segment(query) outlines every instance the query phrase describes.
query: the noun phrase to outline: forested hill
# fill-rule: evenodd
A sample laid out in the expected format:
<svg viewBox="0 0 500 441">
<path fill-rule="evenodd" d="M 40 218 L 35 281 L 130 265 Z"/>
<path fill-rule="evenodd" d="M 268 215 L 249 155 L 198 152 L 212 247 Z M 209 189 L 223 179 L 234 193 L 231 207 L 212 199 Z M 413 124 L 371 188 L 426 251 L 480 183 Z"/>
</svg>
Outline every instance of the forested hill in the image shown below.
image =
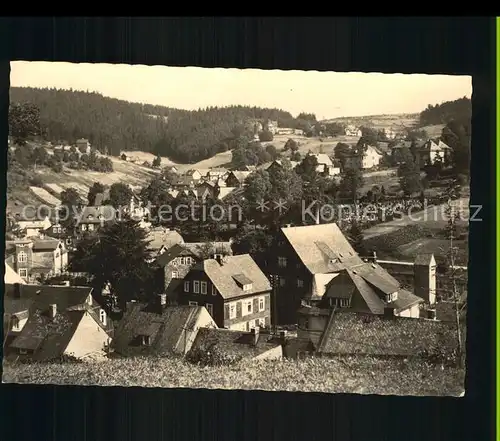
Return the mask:
<svg viewBox="0 0 500 441">
<path fill-rule="evenodd" d="M 472 110 L 471 99 L 464 97 L 456 100 L 442 103 L 443 104 L 429 105 L 420 115 L 420 122 L 421 126 L 443 124 L 447 124 L 454 121 L 464 124 L 468 121 L 470 122 L 472 115 Z"/>
<path fill-rule="evenodd" d="M 212 157 L 217 153 L 231 148 L 231 141 L 239 127 L 252 119 L 277 120 L 281 126 L 295 126 L 295 120 L 289 112 L 276 109 L 237 106 L 222 108 L 212 107 L 195 111 L 189 111 L 136 103 L 105 97 L 100 94 L 79 91 L 50 89 L 20 88 L 10 88 L 10 103 L 31 102 L 40 109 L 40 120 L 48 140 L 54 142 L 62 141 L 73 142 L 79 138 L 86 138 L 99 150 L 116 154 L 121 150 L 131 151 L 136 150 L 151 152 L 170 158 L 176 162 L 192 163 Z"/>
</svg>

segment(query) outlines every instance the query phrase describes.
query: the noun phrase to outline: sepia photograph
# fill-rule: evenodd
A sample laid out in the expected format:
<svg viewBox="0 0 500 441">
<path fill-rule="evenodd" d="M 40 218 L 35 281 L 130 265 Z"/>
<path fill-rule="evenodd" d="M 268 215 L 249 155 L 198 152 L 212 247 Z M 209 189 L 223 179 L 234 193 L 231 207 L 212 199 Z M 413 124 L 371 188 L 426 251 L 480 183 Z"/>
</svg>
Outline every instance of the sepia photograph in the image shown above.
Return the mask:
<svg viewBox="0 0 500 441">
<path fill-rule="evenodd" d="M 461 397 L 465 396 L 469 234 L 469 222 L 481 222 L 481 206 L 469 205 L 472 76 L 271 70 L 11 61 L 5 241 L 3 383 L 214 389 Z"/>
</svg>

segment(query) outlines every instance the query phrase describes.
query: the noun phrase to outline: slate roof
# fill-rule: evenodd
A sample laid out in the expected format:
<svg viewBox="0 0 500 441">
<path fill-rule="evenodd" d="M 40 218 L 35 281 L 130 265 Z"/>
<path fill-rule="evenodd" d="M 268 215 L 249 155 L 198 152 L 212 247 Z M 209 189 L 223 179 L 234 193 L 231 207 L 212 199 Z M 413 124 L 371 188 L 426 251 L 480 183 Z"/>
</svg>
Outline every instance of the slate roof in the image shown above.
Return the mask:
<svg viewBox="0 0 500 441">
<path fill-rule="evenodd" d="M 38 240 L 34 239 L 33 242 L 33 251 L 55 251 L 59 246 L 61 242 L 59 240 L 55 239 L 48 239 Z"/>
<path fill-rule="evenodd" d="M 258 337 L 256 345 L 255 342 L 255 336 L 250 332 L 243 332 L 225 329 L 201 328 L 198 332 L 193 344 L 191 350 L 199 349 L 206 350 L 214 345 L 224 353 L 231 356 L 240 356 L 244 358 L 253 358 L 258 356 L 281 345 L 280 340 L 267 334 L 261 332 Z"/>
<path fill-rule="evenodd" d="M 316 157 L 318 164 L 323 165 L 332 166 L 333 164 L 332 160 L 331 159 L 328 155 L 323 153 L 318 153 L 320 154 L 312 154 L 310 155 Z"/>
<path fill-rule="evenodd" d="M 166 355 L 170 353 L 183 352 L 183 342 L 185 335 L 185 330 L 194 331 L 196 322 L 204 307 L 198 306 L 168 306 L 164 308 L 161 314 L 151 306 L 138 303 L 128 304 L 127 310 L 115 329 L 112 345 L 117 353 L 128 356 L 139 355 Z M 141 336 L 149 336 L 151 345 L 141 345 Z"/>
<path fill-rule="evenodd" d="M 347 276 L 347 280 L 345 277 L 337 281 L 350 281 L 350 286 L 344 284 L 342 291 L 338 286 L 335 279 L 327 286 L 325 294 L 326 298 L 351 298 L 351 311 L 383 315 L 386 307 L 394 308 L 396 313 L 409 308 L 414 305 L 423 302 L 423 299 L 402 288 L 400 283 L 386 271 L 378 265 L 367 263 L 352 269 L 347 269 L 341 273 L 341 276 Z M 397 300 L 387 303 L 385 296 L 397 292 Z"/>
<path fill-rule="evenodd" d="M 19 335 L 13 341 L 10 345 L 10 348 L 19 349 L 24 349 L 35 351 L 30 357 L 32 360 L 45 361 L 57 358 L 63 354 L 71 340 L 83 317 L 91 311 L 86 309 L 74 310 L 58 311 L 54 319 L 49 318 L 46 310 L 39 309 L 35 311 L 29 318 Z M 92 315 L 98 326 L 102 326 L 93 313 Z"/>
<path fill-rule="evenodd" d="M 6 284 L 4 292 L 4 308 L 5 312 L 10 311 L 13 313 L 21 311 L 25 309 L 45 309 L 51 304 L 56 304 L 58 309 L 62 311 L 72 307 L 84 304 L 89 295 L 92 293 L 92 287 L 86 287 L 42 285 L 18 284 L 19 291 L 16 292 L 16 284 Z"/>
<path fill-rule="evenodd" d="M 431 320 L 399 317 L 387 318 L 376 316 L 369 316 L 348 312 L 337 312 L 332 314 L 331 319 L 321 339 L 318 349 L 319 353 L 338 354 L 393 355 L 406 356 L 417 355 L 427 350 L 438 348 L 448 348 L 452 349 L 456 347 L 456 336 L 453 324 Z"/>
<path fill-rule="evenodd" d="M 234 177 L 238 182 L 243 183 L 248 177 L 248 176 L 253 173 L 250 171 L 232 171 L 230 174 L 234 176 Z"/>
<path fill-rule="evenodd" d="M 271 284 L 265 275 L 260 269 L 250 255 L 245 254 L 243 255 L 229 256 L 225 257 L 222 265 L 213 259 L 208 259 L 196 265 L 192 270 L 200 270 L 204 271 L 224 299 L 228 299 L 233 298 L 266 292 L 271 290 Z M 233 277 L 241 274 L 253 282 L 250 290 L 243 291 L 243 287 L 239 286 Z"/>
<path fill-rule="evenodd" d="M 311 274 L 337 272 L 352 266 L 362 264 L 363 260 L 359 257 L 339 228 L 335 223 L 317 225 L 281 228 L 281 230 L 288 241 Z"/>
</svg>

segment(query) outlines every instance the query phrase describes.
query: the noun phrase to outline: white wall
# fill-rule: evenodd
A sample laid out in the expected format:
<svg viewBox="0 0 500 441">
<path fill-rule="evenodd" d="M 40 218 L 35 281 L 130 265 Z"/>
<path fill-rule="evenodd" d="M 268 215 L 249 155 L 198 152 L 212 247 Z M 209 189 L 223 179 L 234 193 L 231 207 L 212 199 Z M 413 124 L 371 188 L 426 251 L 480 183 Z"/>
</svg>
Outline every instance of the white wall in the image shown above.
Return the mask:
<svg viewBox="0 0 500 441">
<path fill-rule="evenodd" d="M 105 354 L 105 346 L 108 342 L 109 338 L 108 334 L 104 330 L 94 319 L 90 314 L 85 313 L 80 322 L 75 332 L 64 353 L 66 355 L 70 355 L 77 358 L 81 358 L 89 355 L 98 353 Z"/>
</svg>

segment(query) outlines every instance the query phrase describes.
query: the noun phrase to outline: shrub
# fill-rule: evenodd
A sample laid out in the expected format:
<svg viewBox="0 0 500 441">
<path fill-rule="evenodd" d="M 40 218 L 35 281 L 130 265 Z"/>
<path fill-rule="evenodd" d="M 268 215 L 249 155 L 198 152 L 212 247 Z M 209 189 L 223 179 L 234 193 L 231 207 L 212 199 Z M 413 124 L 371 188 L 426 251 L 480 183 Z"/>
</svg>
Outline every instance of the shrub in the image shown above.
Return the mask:
<svg viewBox="0 0 500 441">
<path fill-rule="evenodd" d="M 31 186 L 39 187 L 43 187 L 43 181 L 40 175 L 36 174 L 30 178 L 29 182 Z"/>
<path fill-rule="evenodd" d="M 51 165 L 51 169 L 55 172 L 57 173 L 61 173 L 63 170 L 63 166 L 61 162 L 55 162 Z"/>
<path fill-rule="evenodd" d="M 223 351 L 215 344 L 204 348 L 197 348 L 192 350 L 187 354 L 186 359 L 188 362 L 202 366 L 229 366 L 238 363 L 242 358 L 241 356 L 228 354 Z"/>
</svg>

